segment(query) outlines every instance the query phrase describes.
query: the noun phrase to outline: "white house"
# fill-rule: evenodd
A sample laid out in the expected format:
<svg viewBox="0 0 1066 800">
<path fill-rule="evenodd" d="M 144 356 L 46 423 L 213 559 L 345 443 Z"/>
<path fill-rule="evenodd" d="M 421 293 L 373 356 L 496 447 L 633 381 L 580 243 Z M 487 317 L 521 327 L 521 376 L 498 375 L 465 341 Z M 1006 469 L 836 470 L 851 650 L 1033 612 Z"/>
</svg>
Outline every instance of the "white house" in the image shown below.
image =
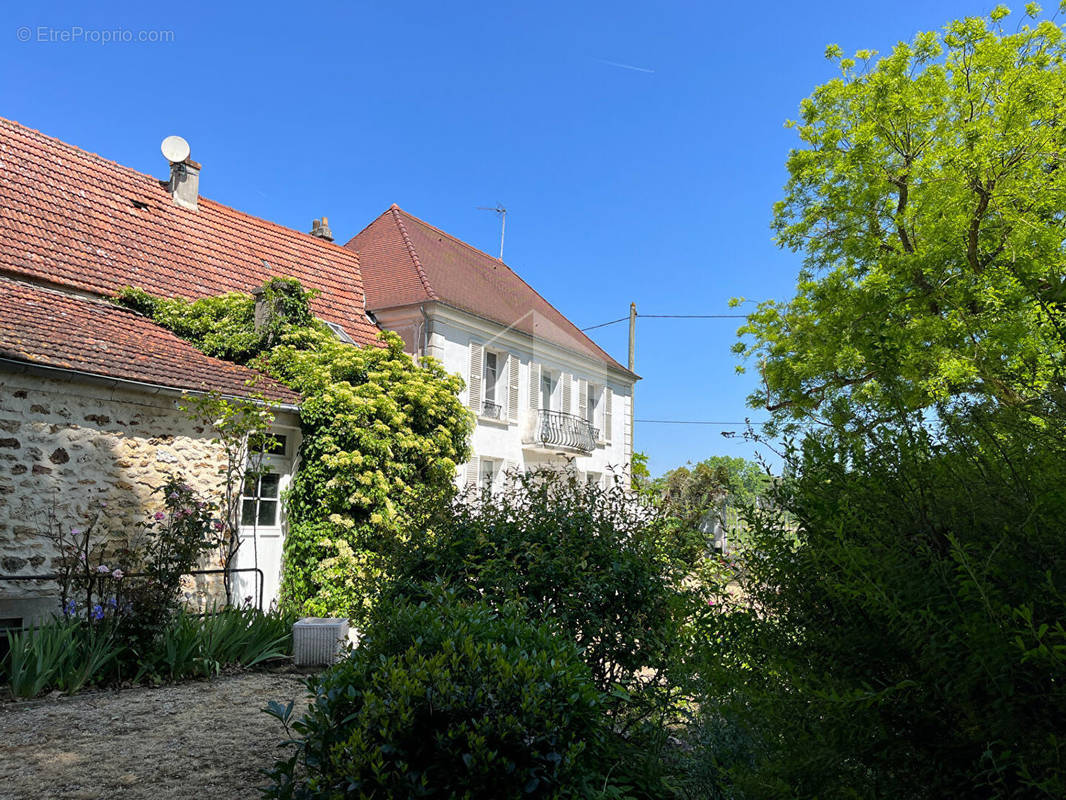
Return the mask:
<svg viewBox="0 0 1066 800">
<path fill-rule="evenodd" d="M 412 355 L 432 355 L 467 381 L 464 400 L 478 418 L 472 441 L 474 458 L 460 469 L 459 482 L 498 485 L 507 470 L 537 466 L 563 467 L 569 464 L 585 479 L 598 482 L 629 471 L 632 453 L 633 387 L 638 377 L 609 356 L 503 262 L 455 238 L 393 205 L 345 246 L 358 253 L 367 305 L 381 327 L 399 333 Z"/>
</svg>

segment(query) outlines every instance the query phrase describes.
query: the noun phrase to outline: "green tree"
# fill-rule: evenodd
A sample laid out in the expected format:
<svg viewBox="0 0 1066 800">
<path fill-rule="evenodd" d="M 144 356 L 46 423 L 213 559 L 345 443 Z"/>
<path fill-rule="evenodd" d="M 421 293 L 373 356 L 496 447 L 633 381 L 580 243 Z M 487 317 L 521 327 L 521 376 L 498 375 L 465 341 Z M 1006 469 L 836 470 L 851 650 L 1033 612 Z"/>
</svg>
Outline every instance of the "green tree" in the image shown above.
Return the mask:
<svg viewBox="0 0 1066 800">
<path fill-rule="evenodd" d="M 841 76 L 817 88 L 802 104 L 800 121 L 791 123 L 804 146 L 790 152 L 785 198 L 775 207 L 774 227 L 780 244 L 805 255 L 797 293 L 790 302 L 762 302 L 741 329 L 735 351 L 759 364 L 763 380 L 750 402 L 794 419 L 814 414 L 831 421 L 886 416 L 976 394 L 1016 404 L 1032 402 L 1063 376 L 1062 302 L 1066 302 L 1063 201 L 1066 194 L 1066 74 L 1062 28 L 1049 21 L 1031 21 L 1006 34 L 1001 25 L 1009 12 L 1000 6 L 987 17 L 951 22 L 942 33 L 924 32 L 877 61 L 870 50 L 845 59 L 835 44 L 825 53 L 840 66 Z M 1041 10 L 1031 3 L 1025 13 L 1034 19 Z"/>
</svg>

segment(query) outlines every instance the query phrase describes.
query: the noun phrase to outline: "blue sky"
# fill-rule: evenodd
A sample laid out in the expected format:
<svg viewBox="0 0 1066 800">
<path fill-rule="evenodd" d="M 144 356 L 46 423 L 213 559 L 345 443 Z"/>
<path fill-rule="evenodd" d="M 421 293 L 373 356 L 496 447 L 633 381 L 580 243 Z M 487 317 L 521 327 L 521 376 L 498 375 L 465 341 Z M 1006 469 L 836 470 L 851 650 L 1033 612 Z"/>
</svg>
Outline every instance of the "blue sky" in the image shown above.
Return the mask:
<svg viewBox="0 0 1066 800">
<path fill-rule="evenodd" d="M 200 191 L 208 197 L 292 227 L 309 230 L 312 217 L 329 216 L 335 237 L 344 242 L 392 203 L 493 254 L 498 249 L 499 220 L 476 206 L 508 207 L 505 260 L 581 328 L 624 316 L 632 300 L 643 314 L 726 314 L 729 297 L 787 298 L 792 292 L 800 258 L 775 247 L 768 224 L 785 179 L 784 161 L 795 135 L 782 127 L 804 96 L 835 73 L 822 54 L 827 43 L 886 52 L 898 40 L 992 6 L 956 2 L 711 4 L 707 3 L 508 3 L 314 3 L 288 7 L 259 3 L 26 4 L 6 12 L 0 52 L 0 114 L 148 173 L 166 176 L 158 145 L 165 135 L 182 134 L 203 166 Z M 763 418 L 744 404 L 753 376 L 735 376 L 731 347 L 739 320 L 647 320 L 637 323 L 637 418 L 724 421 Z M 637 425 L 636 448 L 648 452 L 653 474 L 715 454 L 751 456 L 754 448 L 739 438 L 725 440 L 716 426 Z M 598 342 L 624 363 L 628 330 L 621 324 L 591 332 Z M 163 43 L 100 41 L 113 32 L 168 31 Z"/>
</svg>

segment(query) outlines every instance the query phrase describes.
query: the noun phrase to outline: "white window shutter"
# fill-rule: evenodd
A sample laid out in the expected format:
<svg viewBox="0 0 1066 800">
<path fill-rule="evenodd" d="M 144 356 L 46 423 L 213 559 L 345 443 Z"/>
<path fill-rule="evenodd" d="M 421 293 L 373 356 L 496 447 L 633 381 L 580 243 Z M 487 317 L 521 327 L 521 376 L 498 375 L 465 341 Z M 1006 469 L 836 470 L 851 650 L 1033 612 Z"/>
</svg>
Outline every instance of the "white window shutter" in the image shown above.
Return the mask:
<svg viewBox="0 0 1066 800">
<path fill-rule="evenodd" d="M 562 382 L 562 399 L 561 410 L 565 413 L 571 413 L 571 400 L 573 377 L 570 373 L 563 373 L 561 378 Z"/>
<path fill-rule="evenodd" d="M 482 392 L 484 347 L 480 344 L 471 342 L 470 347 L 469 403 L 469 407 L 479 416 L 482 412 Z"/>
<path fill-rule="evenodd" d="M 539 408 L 540 387 L 541 379 L 541 367 L 539 363 L 531 361 L 530 364 L 530 395 L 529 393 L 530 408 L 535 410 Z"/>
<path fill-rule="evenodd" d="M 468 463 L 466 469 L 466 487 L 478 486 L 480 475 L 480 458 L 475 456 Z"/>
<path fill-rule="evenodd" d="M 508 357 L 508 419 L 512 422 L 517 422 L 519 410 L 519 368 L 520 364 L 518 356 L 512 352 Z"/>
<path fill-rule="evenodd" d="M 578 384 L 579 389 L 578 392 L 578 416 L 586 419 L 588 406 L 588 396 L 589 386 L 587 380 L 579 379 Z M 596 420 L 588 420 L 590 423 L 594 424 Z"/>
<path fill-rule="evenodd" d="M 602 440 L 608 443 L 612 441 L 613 414 L 612 413 L 612 400 L 613 394 L 610 387 L 605 387 L 603 401 L 604 408 L 603 421 L 603 429 L 601 433 Z"/>
</svg>

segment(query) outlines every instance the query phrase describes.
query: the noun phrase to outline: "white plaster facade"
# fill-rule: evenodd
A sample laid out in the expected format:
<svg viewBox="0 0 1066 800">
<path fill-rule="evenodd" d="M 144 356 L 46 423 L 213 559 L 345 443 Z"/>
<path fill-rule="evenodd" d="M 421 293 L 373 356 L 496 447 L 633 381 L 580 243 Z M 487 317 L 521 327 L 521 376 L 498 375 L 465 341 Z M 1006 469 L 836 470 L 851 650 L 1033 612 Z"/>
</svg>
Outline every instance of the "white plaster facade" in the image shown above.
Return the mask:
<svg viewBox="0 0 1066 800">
<path fill-rule="evenodd" d="M 441 302 L 431 302 L 374 312 L 380 327 L 399 333 L 412 356 L 430 355 L 440 361 L 448 371 L 460 375 L 466 384 L 462 399 L 478 418 L 471 442 L 474 458 L 458 470 L 457 481 L 462 487 L 475 482 L 499 487 L 508 471 L 533 467 L 572 468 L 585 479 L 602 482 L 630 472 L 632 449 L 634 376 L 609 364 Z M 544 411 L 558 412 L 546 418 Z M 560 433 L 556 421 L 564 423 Z M 526 327 L 537 329 L 536 321 Z"/>
</svg>

